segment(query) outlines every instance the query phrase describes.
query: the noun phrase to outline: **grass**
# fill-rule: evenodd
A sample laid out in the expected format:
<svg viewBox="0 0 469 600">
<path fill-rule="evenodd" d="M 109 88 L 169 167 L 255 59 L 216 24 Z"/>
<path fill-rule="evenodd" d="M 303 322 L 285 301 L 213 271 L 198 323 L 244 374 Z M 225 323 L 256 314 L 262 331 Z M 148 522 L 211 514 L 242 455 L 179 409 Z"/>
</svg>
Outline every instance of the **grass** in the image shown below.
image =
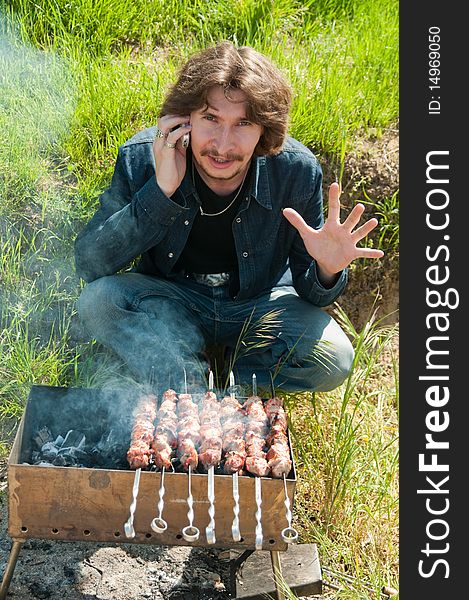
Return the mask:
<svg viewBox="0 0 469 600">
<path fill-rule="evenodd" d="M 31 384 L 97 386 L 113 366 L 88 341 L 76 319 L 75 302 L 81 288 L 73 266 L 73 238 L 94 211 L 100 193 L 110 181 L 118 146 L 134 133 L 156 121 L 159 105 L 179 66 L 192 51 L 223 38 L 250 45 L 272 57 L 294 87 L 290 133 L 318 154 L 332 157 L 340 181 L 346 156 L 357 137 L 378 133 L 398 120 L 398 2 L 381 0 L 195 0 L 182 2 L 173 0 L 6 0 L 0 18 L 0 355 L 0 460 L 8 454 L 15 422 L 21 416 Z M 286 396 L 294 439 L 298 477 L 294 515 L 303 542 L 316 541 L 325 577 L 335 587 L 324 593 L 329 597 L 360 599 L 388 584 L 397 587 L 398 567 L 397 536 L 397 430 L 398 408 L 397 361 L 394 352 L 397 327 L 385 327 L 371 315 L 363 329 L 357 332 L 337 305 L 338 317 L 354 343 L 357 358 L 350 379 L 334 392 Z M 365 188 L 362 194 L 381 222 L 372 243 L 392 254 L 398 254 L 398 191 L 387 198 L 370 198 Z"/>
</svg>

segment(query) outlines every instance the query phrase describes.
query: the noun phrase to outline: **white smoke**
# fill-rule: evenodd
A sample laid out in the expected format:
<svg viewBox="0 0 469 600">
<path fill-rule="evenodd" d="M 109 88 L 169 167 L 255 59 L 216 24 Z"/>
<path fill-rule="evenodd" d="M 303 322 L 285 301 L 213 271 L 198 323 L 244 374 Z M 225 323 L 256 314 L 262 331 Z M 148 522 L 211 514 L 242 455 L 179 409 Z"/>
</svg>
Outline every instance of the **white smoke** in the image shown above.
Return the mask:
<svg viewBox="0 0 469 600">
<path fill-rule="evenodd" d="M 22 41 L 18 29 L 10 19 L 0 13 L 0 162 L 2 171 L 9 167 L 15 170 L 29 162 L 32 167 L 44 151 L 48 149 L 68 130 L 76 99 L 75 88 L 71 69 L 66 60 L 55 52 L 38 49 Z"/>
</svg>

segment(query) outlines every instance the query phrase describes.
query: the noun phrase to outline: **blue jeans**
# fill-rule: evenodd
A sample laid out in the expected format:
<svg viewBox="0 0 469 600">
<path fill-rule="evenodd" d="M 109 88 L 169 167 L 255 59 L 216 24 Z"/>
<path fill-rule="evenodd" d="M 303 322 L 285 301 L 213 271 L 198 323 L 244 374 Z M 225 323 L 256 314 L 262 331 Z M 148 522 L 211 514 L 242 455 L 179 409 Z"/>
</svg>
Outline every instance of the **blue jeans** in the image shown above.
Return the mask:
<svg viewBox="0 0 469 600">
<path fill-rule="evenodd" d="M 276 387 L 288 391 L 328 391 L 340 385 L 349 373 L 354 355 L 352 345 L 338 324 L 323 310 L 299 298 L 291 286 L 274 288 L 270 293 L 247 300 L 235 301 L 229 295 L 227 286 L 211 287 L 184 277 L 170 280 L 134 273 L 125 273 L 101 278 L 85 285 L 77 305 L 79 315 L 89 334 L 106 347 L 112 349 L 128 366 L 140 382 L 152 381 L 163 386 L 182 387 L 185 370 L 189 378 L 198 378 L 201 386 L 209 368 L 205 352 L 207 347 L 226 347 L 230 353 L 228 360 L 238 384 L 250 384 L 254 372 L 260 387 L 269 387 L 272 375 Z"/>
</svg>

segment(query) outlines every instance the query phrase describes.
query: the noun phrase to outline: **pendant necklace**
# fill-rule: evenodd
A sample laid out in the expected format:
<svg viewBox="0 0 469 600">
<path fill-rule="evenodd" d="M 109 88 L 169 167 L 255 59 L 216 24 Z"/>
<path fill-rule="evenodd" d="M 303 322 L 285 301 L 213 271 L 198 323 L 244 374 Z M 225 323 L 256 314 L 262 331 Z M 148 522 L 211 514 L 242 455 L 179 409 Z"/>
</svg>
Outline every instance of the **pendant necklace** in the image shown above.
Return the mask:
<svg viewBox="0 0 469 600">
<path fill-rule="evenodd" d="M 248 172 L 249 170 L 249 166 L 245 173 L 242 181 L 235 196 L 226 208 L 216 213 L 208 213 L 204 212 L 202 206 L 199 206 L 200 215 L 208 217 L 215 217 L 220 215 L 226 212 L 235 202 L 240 194 L 244 184 Z M 192 176 L 194 187 L 195 187 L 194 161 L 192 161 Z"/>
</svg>

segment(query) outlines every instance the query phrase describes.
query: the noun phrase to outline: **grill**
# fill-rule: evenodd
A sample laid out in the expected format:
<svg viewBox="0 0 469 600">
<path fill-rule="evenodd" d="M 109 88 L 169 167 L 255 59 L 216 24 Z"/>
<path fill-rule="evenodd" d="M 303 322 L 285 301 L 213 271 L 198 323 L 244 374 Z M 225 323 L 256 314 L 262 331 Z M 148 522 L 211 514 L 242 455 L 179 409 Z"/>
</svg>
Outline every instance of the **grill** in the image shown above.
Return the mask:
<svg viewBox="0 0 469 600">
<path fill-rule="evenodd" d="M 132 428 L 131 408 L 135 404 L 131 397 L 122 405 L 122 391 L 44 386 L 32 386 L 8 462 L 8 504 L 9 514 L 8 531 L 13 544 L 0 591 L 0 600 L 6 596 L 21 545 L 27 539 L 36 539 L 165 545 L 189 545 L 238 549 L 247 557 L 255 550 L 268 550 L 271 554 L 274 575 L 280 573 L 279 554 L 289 547 L 281 533 L 292 524 L 287 514 L 293 506 L 296 480 L 294 463 L 288 476 L 283 479 L 242 475 L 236 478 L 239 495 L 239 541 L 233 538 L 232 527 L 234 516 L 233 476 L 215 473 L 212 490 L 207 473 L 192 472 L 191 477 L 193 524 L 201 531 L 198 539 L 187 540 L 182 530 L 188 526 L 188 473 L 165 471 L 163 483 L 161 471 L 134 472 L 128 469 L 125 459 Z M 111 467 L 100 457 L 101 463 L 94 466 L 47 466 L 31 464 L 38 430 L 46 424 L 54 438 L 70 430 L 83 432 L 90 445 L 99 448 L 100 440 L 120 424 L 119 432 L 113 441 L 113 456 L 123 457 L 122 463 L 111 456 L 107 459 Z M 164 529 L 151 528 L 157 516 L 162 516 L 167 525 Z M 210 524 L 215 525 L 214 539 L 209 539 L 205 533 Z M 125 524 L 131 520 L 134 528 L 130 538 Z M 278 598 L 285 597 L 277 585 Z"/>
</svg>

